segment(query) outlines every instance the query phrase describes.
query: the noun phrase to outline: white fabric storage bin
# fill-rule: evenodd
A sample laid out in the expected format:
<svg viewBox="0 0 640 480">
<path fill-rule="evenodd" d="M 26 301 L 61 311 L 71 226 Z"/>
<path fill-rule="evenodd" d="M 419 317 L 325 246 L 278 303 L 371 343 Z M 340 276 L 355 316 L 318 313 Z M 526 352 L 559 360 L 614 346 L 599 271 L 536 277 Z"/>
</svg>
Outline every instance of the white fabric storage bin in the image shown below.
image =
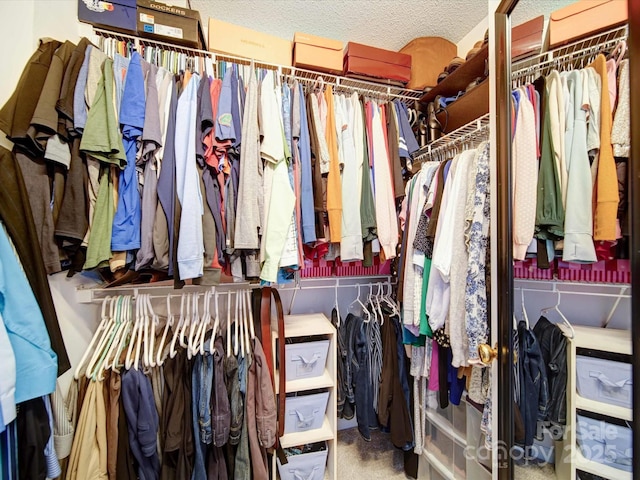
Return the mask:
<svg viewBox="0 0 640 480">
<path fill-rule="evenodd" d="M 287 456 L 288 463 L 284 465 L 281 464 L 279 458 L 277 458 L 277 465 L 281 480 L 323 480 L 328 454 L 328 449 L 321 451 L 300 454 L 298 455 Z"/>
<path fill-rule="evenodd" d="M 631 471 L 632 467 L 631 463 L 633 458 L 632 441 L 632 429 L 625 426 L 617 425 L 600 420 L 578 415 L 577 418 L 577 429 L 576 436 L 578 445 L 584 457 L 590 460 L 616 468 L 627 471 Z"/>
<path fill-rule="evenodd" d="M 292 397 L 287 397 L 285 405 L 285 424 L 284 433 L 302 432 L 321 428 L 323 423 L 329 396 L 329 391 L 310 395 L 303 395 Z"/>
<path fill-rule="evenodd" d="M 321 376 L 324 372 L 329 346 L 329 340 L 321 340 L 317 341 L 289 344 L 285 344 L 286 373 L 287 381 Z"/>
<path fill-rule="evenodd" d="M 581 397 L 626 408 L 632 409 L 632 364 L 588 356 L 577 355 L 577 387 L 578 393 Z"/>
</svg>

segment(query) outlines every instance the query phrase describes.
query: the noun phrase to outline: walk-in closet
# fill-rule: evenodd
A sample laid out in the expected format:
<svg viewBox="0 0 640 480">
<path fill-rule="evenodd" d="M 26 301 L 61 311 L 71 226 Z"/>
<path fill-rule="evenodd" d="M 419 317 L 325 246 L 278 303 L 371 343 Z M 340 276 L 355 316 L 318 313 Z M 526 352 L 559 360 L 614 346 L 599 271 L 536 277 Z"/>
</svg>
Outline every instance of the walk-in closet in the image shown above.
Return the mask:
<svg viewBox="0 0 640 480">
<path fill-rule="evenodd" d="M 640 82 L 640 2 L 629 0 L 348 0 L 0 0 L 0 56 L 4 63 L 0 93 L 0 480 L 345 480 L 350 479 L 487 480 L 633 480 L 640 473 L 637 396 L 640 392 L 640 196 L 640 90 L 630 87 Z"/>
</svg>

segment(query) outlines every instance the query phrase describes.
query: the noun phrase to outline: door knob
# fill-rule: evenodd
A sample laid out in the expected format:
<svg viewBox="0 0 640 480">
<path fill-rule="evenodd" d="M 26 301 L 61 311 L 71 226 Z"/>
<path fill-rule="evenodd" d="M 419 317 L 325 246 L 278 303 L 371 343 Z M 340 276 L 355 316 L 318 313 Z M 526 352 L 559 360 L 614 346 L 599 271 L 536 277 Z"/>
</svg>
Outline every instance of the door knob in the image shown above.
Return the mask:
<svg viewBox="0 0 640 480">
<path fill-rule="evenodd" d="M 492 361 L 496 359 L 498 354 L 497 346 L 492 348 L 489 344 L 480 344 L 478 347 L 478 352 L 480 360 L 484 365 L 491 365 Z"/>
</svg>

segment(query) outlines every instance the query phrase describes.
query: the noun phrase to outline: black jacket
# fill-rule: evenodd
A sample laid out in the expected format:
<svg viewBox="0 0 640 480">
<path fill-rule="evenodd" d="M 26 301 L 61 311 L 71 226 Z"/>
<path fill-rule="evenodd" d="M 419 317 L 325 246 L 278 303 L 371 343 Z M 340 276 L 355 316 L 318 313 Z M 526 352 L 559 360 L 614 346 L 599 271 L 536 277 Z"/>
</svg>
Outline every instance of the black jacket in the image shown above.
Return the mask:
<svg viewBox="0 0 640 480">
<path fill-rule="evenodd" d="M 547 420 L 553 423 L 562 425 L 566 425 L 566 396 L 567 374 L 567 340 L 562 331 L 558 326 L 551 323 L 546 317 L 541 316 L 533 329 L 534 334 L 538 340 L 546 368 L 550 397 Z"/>
</svg>

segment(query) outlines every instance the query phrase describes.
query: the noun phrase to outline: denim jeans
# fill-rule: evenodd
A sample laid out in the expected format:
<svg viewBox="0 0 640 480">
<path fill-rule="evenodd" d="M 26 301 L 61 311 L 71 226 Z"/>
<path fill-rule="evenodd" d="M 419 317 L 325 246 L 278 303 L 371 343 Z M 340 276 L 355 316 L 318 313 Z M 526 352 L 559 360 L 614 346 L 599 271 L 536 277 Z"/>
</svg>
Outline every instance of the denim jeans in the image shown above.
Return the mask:
<svg viewBox="0 0 640 480">
<path fill-rule="evenodd" d="M 239 374 L 239 366 L 236 358 L 232 355 L 224 359 L 224 363 L 228 396 L 230 405 L 230 419 L 229 442 L 232 445 L 237 445 L 239 442 L 242 428 L 244 412 L 244 402 L 240 391 Z"/>
<path fill-rule="evenodd" d="M 527 326 L 525 322 L 521 321 L 518 326 L 520 374 L 520 409 L 525 431 L 524 447 L 532 445 L 536 431 L 537 421 L 545 419 L 549 405 L 549 391 L 544 362 L 538 342 L 534 334 Z"/>
<path fill-rule="evenodd" d="M 367 441 L 371 441 L 370 430 L 378 427 L 376 415 L 373 406 L 373 387 L 370 376 L 370 371 L 368 341 L 365 322 L 362 318 L 356 317 L 352 321 L 354 322 L 353 331 L 354 333 L 351 348 L 354 354 L 351 366 L 353 370 L 353 381 L 358 429 L 363 438 Z"/>
<path fill-rule="evenodd" d="M 212 443 L 211 412 L 211 405 L 210 407 L 213 376 L 213 357 L 210 355 L 197 355 L 193 364 L 192 377 L 192 409 L 195 443 L 195 448 L 194 469 L 192 475 L 192 480 L 202 480 L 206 479 L 206 468 L 205 463 L 207 451 L 207 446 Z"/>
<path fill-rule="evenodd" d="M 222 341 L 222 337 L 218 337 L 215 341 L 213 356 L 213 382 L 211 398 L 211 418 L 212 438 L 214 446 L 221 447 L 228 442 L 229 436 L 231 420 L 230 409 L 230 404 L 225 383 L 225 379 L 224 362 L 225 354 Z"/>
</svg>

